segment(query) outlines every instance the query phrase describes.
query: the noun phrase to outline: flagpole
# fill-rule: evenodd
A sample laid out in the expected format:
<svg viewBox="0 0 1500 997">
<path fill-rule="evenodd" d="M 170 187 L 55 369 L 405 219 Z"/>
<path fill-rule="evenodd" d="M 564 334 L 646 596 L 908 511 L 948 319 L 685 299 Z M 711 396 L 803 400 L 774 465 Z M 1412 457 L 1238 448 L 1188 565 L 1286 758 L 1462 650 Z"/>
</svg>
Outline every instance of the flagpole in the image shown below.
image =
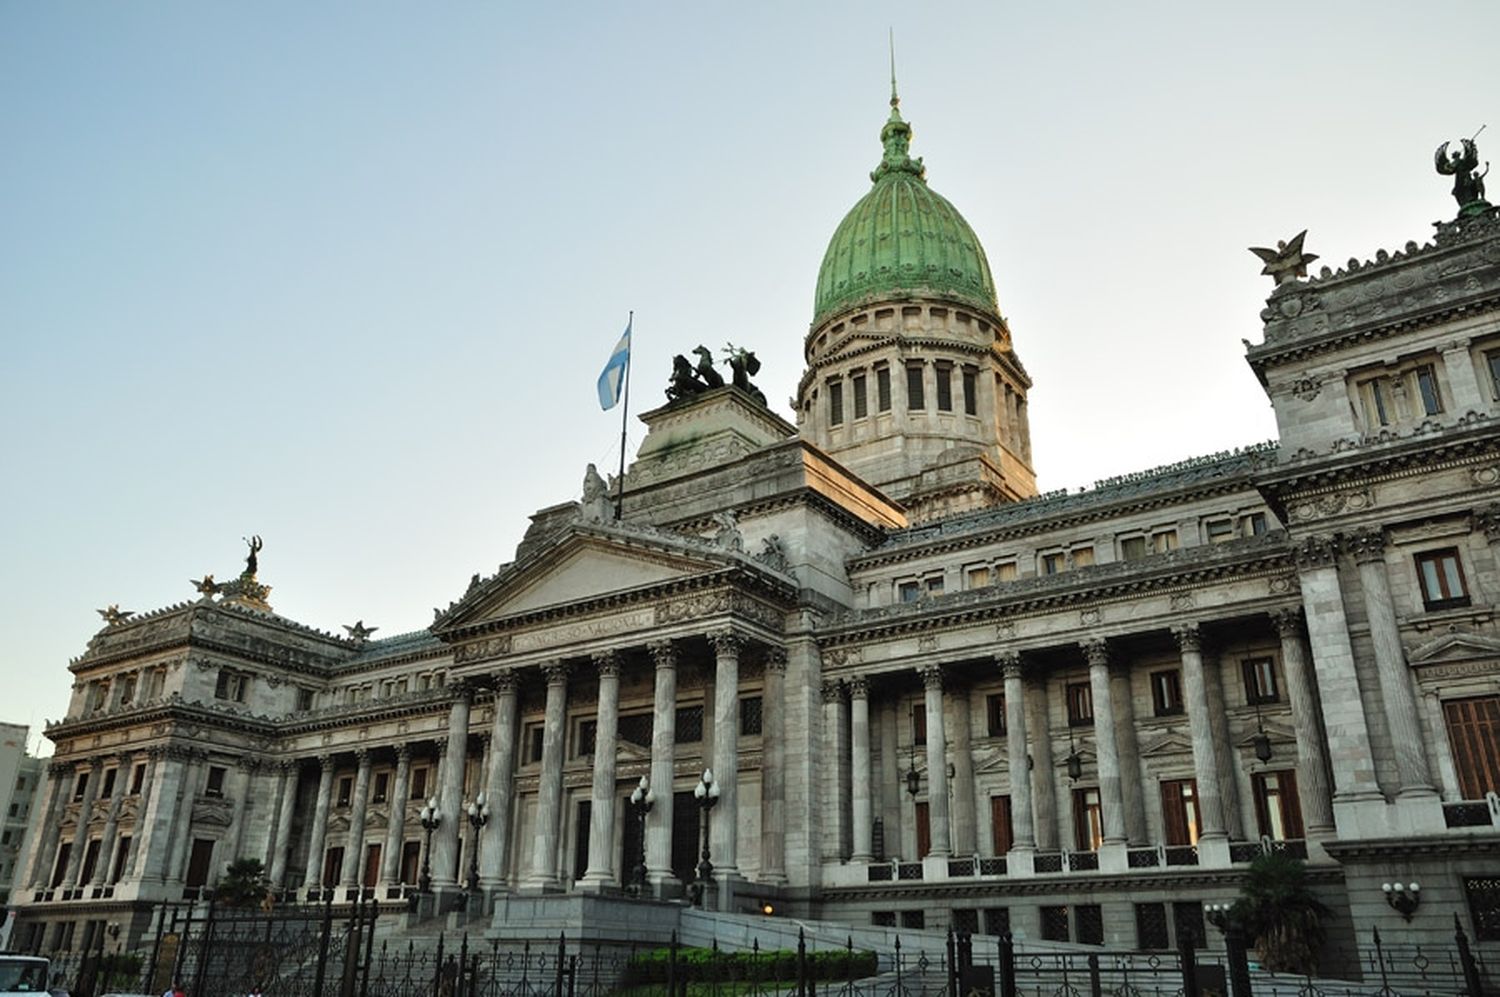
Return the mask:
<svg viewBox="0 0 1500 997">
<path fill-rule="evenodd" d="M 619 521 L 622 515 L 623 491 L 625 472 L 625 458 L 629 396 L 631 357 L 633 350 L 633 309 L 629 313 L 627 328 L 630 332 L 631 340 L 627 350 L 626 366 L 624 380 L 622 412 L 622 422 L 620 438 L 620 458 L 614 514 L 614 520 Z"/>
</svg>

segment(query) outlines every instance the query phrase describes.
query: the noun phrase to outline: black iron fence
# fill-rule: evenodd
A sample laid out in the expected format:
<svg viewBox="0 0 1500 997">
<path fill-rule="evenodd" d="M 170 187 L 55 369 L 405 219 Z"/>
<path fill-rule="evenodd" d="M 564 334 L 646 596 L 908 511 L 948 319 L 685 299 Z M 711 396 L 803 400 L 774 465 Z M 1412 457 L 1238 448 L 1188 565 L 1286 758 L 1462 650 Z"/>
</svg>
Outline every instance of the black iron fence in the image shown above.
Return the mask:
<svg viewBox="0 0 1500 997">
<path fill-rule="evenodd" d="M 74 997 L 92 997 L 112 991 L 157 994 L 179 982 L 191 997 L 235 997 L 257 987 L 269 997 L 705 997 L 1235 997 L 1397 997 L 1482 997 L 1495 982 L 1457 921 L 1452 946 L 1393 945 L 1372 930 L 1361 948 L 1343 960 L 1350 980 L 1267 973 L 1256 967 L 1236 938 L 1225 951 L 1195 949 L 1189 936 L 1177 952 L 1061 950 L 1017 952 L 1012 938 L 949 932 L 944 950 L 903 945 L 897 936 L 887 951 L 860 950 L 850 939 L 839 949 L 811 952 L 801 934 L 794 949 L 772 950 L 753 940 L 747 952 L 681 946 L 674 935 L 669 945 L 580 943 L 563 935 L 546 944 L 448 934 L 402 937 L 390 915 L 406 906 L 383 906 L 373 901 L 336 909 L 330 904 L 242 910 L 203 905 L 186 910 L 161 908 L 156 941 L 140 953 L 75 952 L 54 960 L 54 986 L 65 986 Z"/>
</svg>

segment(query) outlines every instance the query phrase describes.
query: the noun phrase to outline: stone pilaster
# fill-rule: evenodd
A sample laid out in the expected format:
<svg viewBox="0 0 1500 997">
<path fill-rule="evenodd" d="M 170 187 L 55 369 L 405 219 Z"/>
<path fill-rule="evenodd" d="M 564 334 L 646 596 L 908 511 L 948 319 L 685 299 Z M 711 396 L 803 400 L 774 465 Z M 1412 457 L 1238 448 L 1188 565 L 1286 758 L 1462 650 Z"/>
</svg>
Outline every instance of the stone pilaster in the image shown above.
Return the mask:
<svg viewBox="0 0 1500 997">
<path fill-rule="evenodd" d="M 91 762 L 83 798 L 80 804 L 79 816 L 63 882 L 64 889 L 73 889 L 78 887 L 84 858 L 90 839 L 88 826 L 94 803 L 97 800 L 102 779 L 102 759 L 95 758 Z"/>
<path fill-rule="evenodd" d="M 44 805 L 36 815 L 36 830 L 31 836 L 30 850 L 24 866 L 18 863 L 18 869 L 25 868 L 25 876 L 18 875 L 15 882 L 28 884 L 33 889 L 45 889 L 57 848 L 66 789 L 73 766 L 53 761 L 47 767 L 47 788 Z"/>
<path fill-rule="evenodd" d="M 618 738 L 619 668 L 618 655 L 612 651 L 594 655 L 594 663 L 598 673 L 598 690 L 590 817 L 588 863 L 581 885 L 586 889 L 600 890 L 616 881 L 613 859 Z"/>
<path fill-rule="evenodd" d="M 510 860 L 509 852 L 514 810 L 516 752 L 518 740 L 518 690 L 515 675 L 507 671 L 495 676 L 491 743 L 492 753 L 486 797 L 491 819 L 485 830 L 486 847 L 481 854 L 480 879 L 483 887 L 492 891 L 508 881 Z"/>
<path fill-rule="evenodd" d="M 156 746 L 146 750 L 147 766 L 139 799 L 137 803 L 137 816 L 131 845 L 132 851 L 126 874 L 126 879 L 138 881 L 149 875 L 149 846 L 153 833 L 153 823 L 151 816 L 161 794 L 160 787 L 163 766 L 167 755 L 166 747 Z"/>
<path fill-rule="evenodd" d="M 1037 849 L 1044 851 L 1056 851 L 1059 846 L 1059 827 L 1056 794 L 1056 773 L 1052 744 L 1050 716 L 1046 678 L 1038 678 L 1031 681 L 1027 699 L 1027 707 L 1030 714 L 1028 725 L 1033 763 L 1033 802 Z"/>
<path fill-rule="evenodd" d="M 762 704 L 761 865 L 759 882 L 779 886 L 787 882 L 785 836 L 785 794 L 786 790 L 785 753 L 786 724 L 785 687 L 788 658 L 784 648 L 770 648 L 766 653 L 763 669 L 764 681 Z M 660 793 L 656 806 L 660 807 Z"/>
<path fill-rule="evenodd" d="M 367 812 L 372 758 L 368 749 L 360 748 L 354 752 L 357 766 L 355 783 L 351 802 L 350 825 L 346 841 L 341 880 L 343 887 L 355 887 L 361 885 L 366 816 Z"/>
<path fill-rule="evenodd" d="M 449 709 L 446 744 L 438 799 L 442 821 L 433 835 L 431 850 L 431 873 L 434 888 L 439 890 L 458 886 L 456 871 L 460 856 L 459 834 L 463 823 L 463 796 L 472 696 L 472 689 L 464 682 L 450 688 L 453 698 Z"/>
<path fill-rule="evenodd" d="M 1197 623 L 1190 623 L 1171 628 L 1180 649 L 1185 704 L 1188 714 L 1196 780 L 1196 796 L 1202 828 L 1200 842 L 1228 841 L 1223 823 L 1223 798 L 1221 793 L 1216 748 L 1209 713 L 1209 703 L 1202 656 L 1202 641 Z"/>
<path fill-rule="evenodd" d="M 1032 772 L 1029 763 L 1026 709 L 1023 675 L 1019 654 L 1009 652 L 995 656 L 1003 674 L 1006 716 L 1007 758 L 1010 783 L 1010 800 L 1013 838 L 1011 850 L 1022 852 L 1035 851 L 1036 835 L 1033 815 Z"/>
<path fill-rule="evenodd" d="M 1280 639 L 1282 661 L 1295 733 L 1297 757 L 1296 770 L 1299 799 L 1307 837 L 1320 840 L 1331 837 L 1335 831 L 1328 771 L 1328 760 L 1314 683 L 1302 634 L 1300 609 L 1285 609 L 1272 612 L 1271 617 Z"/>
<path fill-rule="evenodd" d="M 180 881 L 185 878 L 186 865 L 189 857 L 193 806 L 203 784 L 203 768 L 206 761 L 206 753 L 198 750 L 189 749 L 183 751 L 183 780 L 179 790 L 176 814 L 168 844 L 164 878 L 167 882 Z"/>
<path fill-rule="evenodd" d="M 825 790 L 823 811 L 825 835 L 824 860 L 841 861 L 846 857 L 845 842 L 851 840 L 849 833 L 852 823 L 851 788 L 844 780 L 846 770 L 840 762 L 844 747 L 842 734 L 846 727 L 848 706 L 842 682 L 835 680 L 825 680 L 822 685 L 824 748 L 823 757 L 817 768 L 822 772 Z"/>
<path fill-rule="evenodd" d="M 943 687 L 944 676 L 940 666 L 925 666 L 918 671 L 924 685 L 927 743 L 929 836 L 931 844 L 930 857 L 945 858 L 952 854 L 952 845 L 947 777 L 946 734 Z"/>
<path fill-rule="evenodd" d="M 526 885 L 531 890 L 552 890 L 561 886 L 557 871 L 559 830 L 561 822 L 562 785 L 567 686 L 570 669 L 566 664 L 554 663 L 543 667 L 546 683 L 546 699 L 541 770 L 539 782 L 537 812 L 532 851 L 532 869 Z"/>
<path fill-rule="evenodd" d="M 852 862 L 867 863 L 873 860 L 873 784 L 871 762 L 869 690 L 867 678 L 856 676 L 849 680 L 851 745 L 851 760 Z"/>
<path fill-rule="evenodd" d="M 270 851 L 269 872 L 270 883 L 273 889 L 283 889 L 287 887 L 286 872 L 292 845 L 291 828 L 296 802 L 300 765 L 298 761 L 288 759 L 280 763 L 281 780 L 279 786 L 279 801 Z"/>
<path fill-rule="evenodd" d="M 1347 547 L 1356 560 L 1370 632 L 1401 797 L 1431 798 L 1436 795 L 1428 765 L 1415 693 L 1401 640 L 1384 559 L 1384 537 L 1380 530 L 1370 530 L 1350 536 Z"/>
<path fill-rule="evenodd" d="M 710 635 L 716 658 L 713 757 L 716 780 L 721 791 L 712 824 L 713 854 L 716 875 L 722 880 L 738 878 L 738 741 L 740 725 L 739 658 L 745 639 L 732 631 L 723 631 Z"/>
<path fill-rule="evenodd" d="M 671 839 L 674 815 L 674 787 L 675 773 L 678 651 L 672 640 L 658 640 L 647 645 L 654 663 L 654 718 L 649 783 L 656 799 L 647 819 L 645 833 L 646 862 L 648 882 L 660 893 L 665 883 L 669 892 L 675 892 L 676 878 L 671 869 Z"/>
<path fill-rule="evenodd" d="M 1118 718 L 1116 726 L 1116 740 L 1119 753 L 1126 839 L 1130 846 L 1142 846 L 1149 843 L 1145 815 L 1143 790 L 1130 669 L 1127 665 L 1116 662 L 1110 669 L 1111 701 Z"/>
<path fill-rule="evenodd" d="M 320 772 L 320 776 L 314 812 L 310 827 L 309 848 L 302 885 L 307 888 L 321 888 L 325 845 L 332 795 L 334 764 L 332 755 L 324 754 L 317 757 Z"/>
<path fill-rule="evenodd" d="M 236 767 L 241 775 L 242 789 L 236 810 L 232 818 L 234 822 L 233 827 L 232 846 L 228 857 L 221 857 L 222 864 L 227 867 L 229 863 L 242 857 L 244 840 L 261 794 L 256 787 L 261 767 L 260 760 L 252 755 L 240 755 Z"/>
<path fill-rule="evenodd" d="M 1312 672 L 1317 684 L 1334 783 L 1335 816 L 1341 803 L 1384 806 L 1384 798 L 1378 787 L 1369 732 L 1363 706 L 1336 563 L 1338 551 L 1326 537 L 1311 536 L 1297 543 L 1294 552 L 1312 656 Z"/>
<path fill-rule="evenodd" d="M 111 794 L 106 822 L 102 834 L 98 860 L 91 879 L 91 885 L 98 887 L 109 881 L 110 871 L 114 864 L 114 852 L 118 828 L 118 820 L 123 798 L 130 778 L 130 772 L 133 756 L 127 752 L 120 757 L 116 771 L 115 784 Z"/>
<path fill-rule="evenodd" d="M 1121 766 L 1116 731 L 1117 721 L 1110 688 L 1109 659 L 1106 643 L 1102 638 L 1087 641 L 1083 646 L 1088 663 L 1093 704 L 1096 756 L 1101 802 L 1104 845 L 1123 845 L 1126 840 Z"/>
</svg>

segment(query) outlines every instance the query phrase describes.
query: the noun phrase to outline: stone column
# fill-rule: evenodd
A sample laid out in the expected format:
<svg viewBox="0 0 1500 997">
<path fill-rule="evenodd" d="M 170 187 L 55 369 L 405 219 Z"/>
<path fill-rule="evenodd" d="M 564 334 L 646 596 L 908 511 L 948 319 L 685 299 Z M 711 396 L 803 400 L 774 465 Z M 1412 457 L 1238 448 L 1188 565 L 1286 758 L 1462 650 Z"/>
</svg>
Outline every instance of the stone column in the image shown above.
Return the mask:
<svg viewBox="0 0 1500 997">
<path fill-rule="evenodd" d="M 142 882 L 162 882 L 167 878 L 170 854 L 174 845 L 174 835 L 188 767 L 187 754 L 183 749 L 173 746 L 163 749 L 157 764 L 156 784 L 153 789 L 151 805 L 146 822 L 148 836 L 137 849 Z"/>
<path fill-rule="evenodd" d="M 1221 658 L 1211 663 L 1205 663 L 1204 672 L 1205 688 L 1208 696 L 1210 729 L 1215 748 L 1222 804 L 1222 821 L 1227 835 L 1232 841 L 1245 839 L 1243 815 L 1240 805 L 1239 786 L 1240 771 L 1228 721 L 1222 678 L 1223 662 Z"/>
<path fill-rule="evenodd" d="M 1056 775 L 1052 744 L 1046 678 L 1040 677 L 1031 681 L 1027 702 L 1030 717 L 1028 724 L 1033 758 L 1032 777 L 1034 817 L 1037 849 L 1043 851 L 1056 851 L 1059 847 L 1059 831 L 1056 795 Z"/>
<path fill-rule="evenodd" d="M 587 868 L 580 884 L 587 890 L 598 891 L 617 882 L 613 862 L 618 735 L 619 661 L 616 652 L 610 651 L 594 655 L 594 664 L 599 674 Z"/>
<path fill-rule="evenodd" d="M 1121 766 L 1116 731 L 1117 719 L 1112 701 L 1108 652 L 1105 639 L 1100 638 L 1085 642 L 1083 646 L 1089 665 L 1096 747 L 1096 758 L 1101 802 L 1104 845 L 1123 845 L 1126 840 Z"/>
<path fill-rule="evenodd" d="M 1356 561 L 1365 605 L 1399 786 L 1399 797 L 1429 798 L 1436 795 L 1427 761 L 1415 692 L 1403 649 L 1384 559 L 1384 536 L 1380 530 L 1370 530 L 1351 536 L 1348 546 Z"/>
<path fill-rule="evenodd" d="M 848 683 L 850 695 L 851 752 L 852 756 L 851 777 L 852 843 L 851 862 L 867 863 L 873 860 L 873 811 L 868 680 L 862 676 L 854 676 Z"/>
<path fill-rule="evenodd" d="M 102 759 L 95 758 L 91 762 L 84 797 L 81 803 L 67 869 L 62 884 L 64 889 L 73 889 L 78 887 L 84 857 L 89 841 L 88 827 L 94 803 L 98 799 L 100 786 L 102 779 Z"/>
<path fill-rule="evenodd" d="M 395 747 L 397 765 L 390 797 L 388 801 L 388 818 L 386 835 L 382 857 L 382 865 L 380 878 L 382 885 L 389 886 L 398 884 L 401 872 L 401 856 L 405 841 L 406 818 L 410 788 L 411 746 L 403 742 Z"/>
<path fill-rule="evenodd" d="M 775 885 L 787 884 L 785 840 L 785 737 L 787 652 L 781 648 L 769 648 L 766 653 L 763 669 L 762 726 L 761 847 L 760 882 Z"/>
<path fill-rule="evenodd" d="M 933 665 L 918 669 L 924 685 L 926 719 L 929 822 L 931 849 L 929 855 L 934 858 L 946 858 L 952 855 L 947 777 L 946 740 L 943 693 L 943 673 L 941 667 Z"/>
<path fill-rule="evenodd" d="M 334 765 L 332 755 L 324 754 L 316 758 L 320 769 L 320 777 L 314 812 L 310 829 L 309 848 L 303 881 L 303 887 L 321 889 L 324 849 L 331 802 Z"/>
<path fill-rule="evenodd" d="M 169 839 L 164 877 L 167 882 L 184 879 L 192 832 L 192 814 L 193 806 L 203 784 L 202 769 L 206 761 L 206 752 L 190 749 L 183 751 L 183 777 L 178 796 L 177 810 L 173 822 L 173 829 Z"/>
<path fill-rule="evenodd" d="M 344 887 L 357 887 L 362 885 L 362 860 L 372 758 L 368 749 L 362 747 L 355 750 L 357 768 L 353 796 L 351 802 L 350 825 L 346 841 L 341 880 Z"/>
<path fill-rule="evenodd" d="M 1384 808 L 1385 802 L 1377 784 L 1372 751 L 1336 565 L 1336 550 L 1329 538 L 1314 536 L 1299 541 L 1294 551 L 1312 655 L 1312 673 L 1316 680 L 1334 780 L 1334 803 L 1372 804 Z"/>
<path fill-rule="evenodd" d="M 1143 846 L 1149 844 L 1144 807 L 1144 793 L 1140 766 L 1131 674 L 1128 666 L 1116 663 L 1110 669 L 1111 702 L 1117 715 L 1116 736 L 1122 781 L 1122 794 L 1126 839 L 1130 846 Z"/>
<path fill-rule="evenodd" d="M 146 749 L 147 766 L 139 799 L 137 803 L 137 816 L 131 846 L 132 851 L 126 875 L 128 879 L 145 878 L 148 868 L 147 859 L 152 823 L 149 816 L 161 793 L 159 787 L 163 762 L 166 756 L 166 748 L 159 746 Z"/>
<path fill-rule="evenodd" d="M 117 835 L 119 814 L 122 802 L 129 781 L 133 755 L 126 753 L 120 756 L 117 768 L 115 783 L 110 799 L 106 823 L 102 833 L 98 860 L 91 881 L 93 887 L 103 886 L 108 880 L 110 870 L 113 865 L 113 854 Z"/>
<path fill-rule="evenodd" d="M 36 813 L 35 833 L 30 836 L 30 849 L 24 866 L 18 863 L 17 869 L 25 869 L 24 875 L 17 875 L 16 883 L 29 885 L 33 890 L 45 888 L 59 837 L 64 792 L 68 783 L 68 774 L 72 772 L 72 766 L 54 761 L 47 766 L 47 793 L 42 809 Z"/>
<path fill-rule="evenodd" d="M 654 663 L 654 717 L 649 782 L 655 801 L 646 823 L 645 844 L 648 882 L 661 894 L 664 884 L 674 888 L 677 884 L 671 868 L 671 838 L 673 825 L 676 737 L 677 670 L 678 656 L 676 645 L 668 638 L 651 642 L 648 647 Z"/>
<path fill-rule="evenodd" d="M 563 762 L 567 688 L 570 667 L 561 663 L 553 663 L 543 667 L 546 683 L 546 702 L 544 718 L 543 748 L 532 853 L 532 871 L 527 883 L 530 888 L 540 890 L 555 890 L 560 884 L 557 872 L 558 837 L 561 817 Z"/>
<path fill-rule="evenodd" d="M 1029 764 L 1027 728 L 1023 677 L 1019 654 L 1013 651 L 995 655 L 1003 673 L 1006 716 L 1007 756 L 1010 784 L 1010 801 L 1013 837 L 1012 851 L 1035 851 L 1036 837 L 1033 820 L 1032 787 L 1032 772 Z"/>
<path fill-rule="evenodd" d="M 239 806 L 233 817 L 234 822 L 232 847 L 228 856 L 220 859 L 225 866 L 241 857 L 244 839 L 258 800 L 261 794 L 256 790 L 256 783 L 261 764 L 259 759 L 249 755 L 242 755 L 237 761 L 237 767 L 243 774 L 243 789 Z"/>
<path fill-rule="evenodd" d="M 842 733 L 846 726 L 847 703 L 842 682 L 835 680 L 825 680 L 821 686 L 823 709 L 823 757 L 818 761 L 815 771 L 821 768 L 825 790 L 822 814 L 825 819 L 824 861 L 842 862 L 845 856 L 845 841 L 849 839 L 851 793 L 849 785 L 844 782 L 845 769 L 841 763 L 843 743 Z"/>
<path fill-rule="evenodd" d="M 1296 769 L 1299 799 L 1307 837 L 1315 839 L 1331 837 L 1335 829 L 1329 785 L 1328 762 L 1313 678 L 1302 636 L 1300 609 L 1285 609 L 1272 612 L 1271 617 L 1280 639 L 1282 660 L 1296 740 L 1297 760 Z"/>
<path fill-rule="evenodd" d="M 515 758 L 518 739 L 518 694 L 516 677 L 512 671 L 498 673 L 495 679 L 491 741 L 492 754 L 486 796 L 491 819 L 485 830 L 487 847 L 481 852 L 480 873 L 481 883 L 486 890 L 497 890 L 508 881 L 509 848 L 514 810 L 515 780 Z"/>
<path fill-rule="evenodd" d="M 1484 412 L 1489 408 L 1489 392 L 1480 387 L 1467 341 L 1460 340 L 1441 348 L 1444 366 L 1452 396 L 1450 408 L 1455 415 L 1471 411 Z"/>
<path fill-rule="evenodd" d="M 716 653 L 713 759 L 716 781 L 721 792 L 712 819 L 712 854 L 716 873 L 721 881 L 739 878 L 737 843 L 739 819 L 737 801 L 738 766 L 738 740 L 740 724 L 739 657 L 745 639 L 732 631 L 722 631 L 709 636 Z"/>
<path fill-rule="evenodd" d="M 1171 628 L 1180 649 L 1184 696 L 1189 722 L 1195 772 L 1197 804 L 1202 826 L 1200 841 L 1225 841 L 1227 837 L 1222 818 L 1223 808 L 1216 749 L 1209 714 L 1209 704 L 1201 651 L 1201 637 L 1197 623 L 1190 623 Z"/>
<path fill-rule="evenodd" d="M 953 714 L 952 732 L 954 777 L 951 789 L 952 803 L 952 843 L 954 853 L 960 855 L 974 855 L 978 853 L 978 837 L 972 745 L 972 715 L 970 694 L 966 688 L 954 691 L 947 699 Z"/>
<path fill-rule="evenodd" d="M 290 759 L 279 762 L 281 777 L 278 793 L 278 805 L 269 858 L 269 877 L 272 890 L 286 889 L 286 871 L 292 845 L 291 836 L 291 826 L 295 808 L 300 769 L 299 761 Z"/>
<path fill-rule="evenodd" d="M 884 854 L 876 857 L 886 859 L 903 853 L 901 808 L 903 784 L 898 728 L 900 715 L 899 702 L 893 697 L 887 697 L 879 711 L 880 763 L 877 783 L 880 788 Z"/>
<path fill-rule="evenodd" d="M 463 791 L 467 757 L 468 730 L 472 700 L 472 689 L 464 682 L 449 687 L 453 697 L 449 711 L 445 758 L 443 764 L 439 803 L 442 820 L 432 837 L 431 872 L 435 889 L 453 888 L 459 884 L 456 869 L 459 859 L 459 833 L 464 822 L 463 805 Z"/>
</svg>

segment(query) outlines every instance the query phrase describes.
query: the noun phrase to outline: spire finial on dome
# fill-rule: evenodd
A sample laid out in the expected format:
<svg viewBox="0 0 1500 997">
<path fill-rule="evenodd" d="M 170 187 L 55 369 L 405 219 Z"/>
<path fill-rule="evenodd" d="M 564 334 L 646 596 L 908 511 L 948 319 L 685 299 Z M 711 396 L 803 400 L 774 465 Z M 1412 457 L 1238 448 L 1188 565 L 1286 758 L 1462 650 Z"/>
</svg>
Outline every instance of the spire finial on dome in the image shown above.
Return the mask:
<svg viewBox="0 0 1500 997">
<path fill-rule="evenodd" d="M 871 174 L 871 181 L 877 181 L 894 171 L 913 175 L 919 180 L 925 179 L 925 168 L 920 157 L 913 159 L 908 152 L 912 129 L 900 116 L 899 105 L 900 101 L 896 81 L 894 51 L 893 27 L 890 32 L 891 91 L 890 115 L 881 132 L 881 141 L 885 151 L 881 162 Z"/>
</svg>

